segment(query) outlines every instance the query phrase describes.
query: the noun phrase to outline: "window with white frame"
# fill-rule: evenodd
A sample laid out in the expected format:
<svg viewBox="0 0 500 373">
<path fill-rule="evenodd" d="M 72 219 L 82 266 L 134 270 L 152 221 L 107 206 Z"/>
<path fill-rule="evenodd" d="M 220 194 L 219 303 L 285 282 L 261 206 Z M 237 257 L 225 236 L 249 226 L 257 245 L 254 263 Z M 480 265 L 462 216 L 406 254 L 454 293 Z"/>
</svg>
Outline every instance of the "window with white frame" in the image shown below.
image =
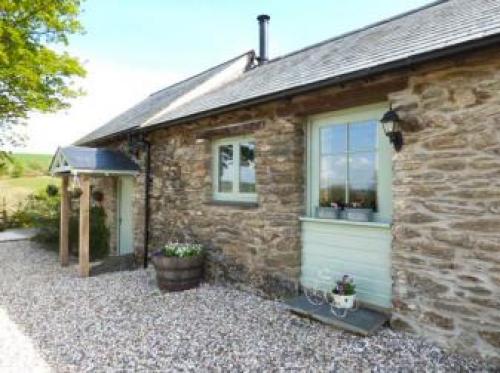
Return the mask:
<svg viewBox="0 0 500 373">
<path fill-rule="evenodd" d="M 390 144 L 379 121 L 386 107 L 385 105 L 369 105 L 369 106 L 352 109 L 316 117 L 310 122 L 309 137 L 308 206 L 309 216 L 346 219 L 345 209 L 364 209 L 373 211 L 373 221 L 390 222 L 392 214 L 392 156 Z"/>
<path fill-rule="evenodd" d="M 236 138 L 224 139 L 213 142 L 213 196 L 215 200 L 231 201 L 252 202 L 256 201 L 255 147 L 255 139 L 248 137 L 240 137 Z"/>
</svg>

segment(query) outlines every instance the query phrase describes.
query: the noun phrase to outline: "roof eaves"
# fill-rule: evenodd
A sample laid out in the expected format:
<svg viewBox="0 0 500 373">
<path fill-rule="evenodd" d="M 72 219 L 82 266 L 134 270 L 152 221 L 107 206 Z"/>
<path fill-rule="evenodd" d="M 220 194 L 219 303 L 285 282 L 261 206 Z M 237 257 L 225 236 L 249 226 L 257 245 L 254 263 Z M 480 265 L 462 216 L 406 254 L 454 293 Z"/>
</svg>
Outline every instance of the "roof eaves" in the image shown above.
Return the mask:
<svg viewBox="0 0 500 373">
<path fill-rule="evenodd" d="M 308 92 L 337 84 L 341 84 L 352 80 L 365 78 L 373 75 L 411 67 L 417 64 L 427 62 L 434 59 L 446 57 L 460 53 L 494 45 L 500 43 L 500 35 L 498 34 L 460 44 L 445 47 L 418 55 L 411 56 L 379 65 L 367 68 L 346 74 L 277 92 L 222 106 L 164 122 L 153 124 L 147 127 L 142 128 L 138 127 L 114 133 L 91 141 L 85 144 L 94 144 L 98 143 L 129 134 L 138 133 L 147 133 L 162 128 L 181 124 L 191 121 L 200 119 L 238 109 L 267 102 L 274 100 Z"/>
<path fill-rule="evenodd" d="M 292 88 L 234 103 L 179 118 L 156 124 L 144 128 L 144 132 L 150 132 L 159 128 L 166 127 L 204 118 L 208 116 L 221 114 L 229 111 L 267 102 L 274 100 L 308 92 L 337 84 L 345 83 L 352 80 L 365 78 L 373 75 L 392 71 L 403 68 L 407 68 L 436 59 L 489 46 L 500 43 L 500 34 L 481 38 L 458 45 L 446 46 L 440 49 L 434 50 L 418 55 L 413 55 L 397 60 L 367 68 L 331 78 Z"/>
<path fill-rule="evenodd" d="M 225 65 L 230 66 L 242 58 L 246 57 L 246 63 L 244 64 L 243 71 L 248 71 L 252 66 L 255 58 L 255 54 L 254 50 L 249 50 L 239 55 L 201 72 L 195 75 L 189 77 L 150 94 L 143 100 L 146 100 L 150 97 L 154 96 L 166 90 L 168 90 L 187 82 L 193 80 L 220 68 Z M 150 120 L 156 117 L 159 113 L 156 113 L 144 122 L 137 122 L 133 125 L 120 131 L 114 131 L 107 135 L 95 137 L 95 134 L 100 130 L 105 127 L 111 122 L 123 114 L 120 114 L 108 122 L 75 141 L 72 145 L 81 146 L 91 144 L 102 141 L 109 138 L 113 138 L 128 133 L 132 133 Z"/>
</svg>

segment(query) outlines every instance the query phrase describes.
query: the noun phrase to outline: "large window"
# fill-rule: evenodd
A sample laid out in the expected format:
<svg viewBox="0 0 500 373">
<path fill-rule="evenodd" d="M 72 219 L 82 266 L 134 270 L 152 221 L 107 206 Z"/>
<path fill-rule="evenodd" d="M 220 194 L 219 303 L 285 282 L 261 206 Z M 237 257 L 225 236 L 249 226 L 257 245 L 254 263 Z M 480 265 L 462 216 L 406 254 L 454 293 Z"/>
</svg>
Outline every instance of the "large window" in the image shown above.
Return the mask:
<svg viewBox="0 0 500 373">
<path fill-rule="evenodd" d="M 343 206 L 377 209 L 376 182 L 377 178 L 376 165 L 377 121 L 366 121 L 365 122 L 338 124 L 324 127 L 320 129 L 320 207 Z"/>
<path fill-rule="evenodd" d="M 337 219 L 349 219 L 349 212 L 359 213 L 362 209 L 371 211 L 370 220 L 385 222 L 391 221 L 392 211 L 392 181 L 391 146 L 383 131 L 379 119 L 387 108 L 383 105 L 371 105 L 354 109 L 336 112 L 329 115 L 325 115 L 314 118 L 310 123 L 308 133 L 309 155 L 308 168 L 308 215 L 314 217 Z"/>
<path fill-rule="evenodd" d="M 219 200 L 250 202 L 256 201 L 256 186 L 255 163 L 255 141 L 250 138 L 233 138 L 216 141 L 213 148 L 214 170 L 214 199 Z"/>
</svg>

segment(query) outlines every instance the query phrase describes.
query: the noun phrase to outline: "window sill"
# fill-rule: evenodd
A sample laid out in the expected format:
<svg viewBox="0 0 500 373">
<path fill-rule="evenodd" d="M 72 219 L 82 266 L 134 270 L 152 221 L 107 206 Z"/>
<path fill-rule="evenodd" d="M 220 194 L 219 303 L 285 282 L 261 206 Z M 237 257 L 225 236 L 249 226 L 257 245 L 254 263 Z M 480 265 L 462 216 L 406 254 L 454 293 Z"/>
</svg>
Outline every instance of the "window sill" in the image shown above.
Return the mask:
<svg viewBox="0 0 500 373">
<path fill-rule="evenodd" d="M 210 201 L 205 203 L 205 205 L 216 206 L 227 206 L 231 207 L 247 209 L 251 209 L 258 208 L 258 205 L 259 206 L 257 202 L 235 201 L 234 201 L 212 200 Z"/>
<path fill-rule="evenodd" d="M 378 222 L 362 222 L 346 220 L 336 219 L 330 219 L 310 217 L 300 217 L 299 220 L 303 222 L 311 222 L 338 225 L 352 226 L 367 227 L 375 228 L 390 229 L 391 225 L 390 223 Z"/>
</svg>

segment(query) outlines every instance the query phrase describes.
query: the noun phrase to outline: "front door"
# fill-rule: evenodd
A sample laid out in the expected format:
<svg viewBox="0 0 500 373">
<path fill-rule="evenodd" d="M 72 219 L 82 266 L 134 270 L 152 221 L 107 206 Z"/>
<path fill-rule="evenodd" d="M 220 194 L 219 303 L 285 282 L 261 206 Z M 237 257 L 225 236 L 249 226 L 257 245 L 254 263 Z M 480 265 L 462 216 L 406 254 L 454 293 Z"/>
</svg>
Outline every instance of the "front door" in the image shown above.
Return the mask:
<svg viewBox="0 0 500 373">
<path fill-rule="evenodd" d="M 132 203 L 134 187 L 134 179 L 131 177 L 119 177 L 118 182 L 118 251 L 120 255 L 132 254 L 134 252 L 133 243 L 133 233 L 134 229 L 133 222 L 133 214 Z"/>
</svg>

